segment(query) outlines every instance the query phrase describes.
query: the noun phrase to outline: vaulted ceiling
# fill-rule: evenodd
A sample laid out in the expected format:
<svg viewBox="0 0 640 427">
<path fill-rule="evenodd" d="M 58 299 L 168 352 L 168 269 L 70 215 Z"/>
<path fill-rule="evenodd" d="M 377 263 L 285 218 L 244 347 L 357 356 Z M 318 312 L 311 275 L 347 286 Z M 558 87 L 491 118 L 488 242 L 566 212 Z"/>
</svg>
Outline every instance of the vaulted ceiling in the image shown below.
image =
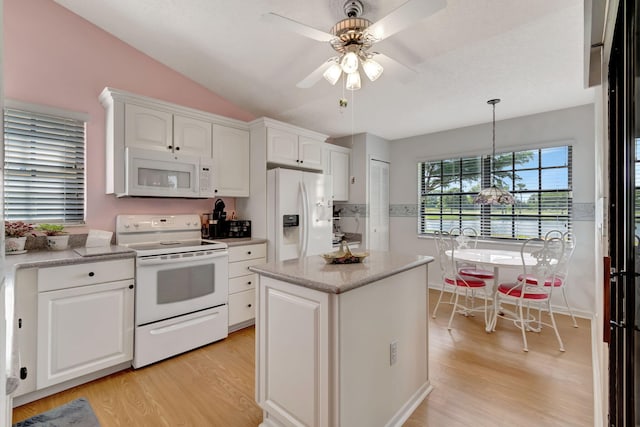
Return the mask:
<svg viewBox="0 0 640 427">
<path fill-rule="evenodd" d="M 338 137 L 366 131 L 390 140 L 491 121 L 491 108 L 485 102 L 491 98 L 502 98 L 496 109 L 497 120 L 564 108 L 593 102 L 593 89 L 585 89 L 583 57 L 583 0 L 447 0 L 444 8 L 375 45 L 376 50 L 415 70 L 408 76 L 389 66 L 375 83 L 363 78 L 363 88 L 357 91 L 344 91 L 341 81 L 333 87 L 323 79 L 307 90 L 295 85 L 335 53 L 328 42 L 316 41 L 266 21 L 262 15 L 272 12 L 326 32 L 338 21 L 345 18 L 341 0 L 57 0 L 55 1 L 125 42 L 258 116 L 267 116 Z M 363 0 L 365 18 L 375 22 L 404 4 L 406 0 Z M 340 109 L 338 101 L 342 96 L 348 100 L 348 106 Z"/>
</svg>

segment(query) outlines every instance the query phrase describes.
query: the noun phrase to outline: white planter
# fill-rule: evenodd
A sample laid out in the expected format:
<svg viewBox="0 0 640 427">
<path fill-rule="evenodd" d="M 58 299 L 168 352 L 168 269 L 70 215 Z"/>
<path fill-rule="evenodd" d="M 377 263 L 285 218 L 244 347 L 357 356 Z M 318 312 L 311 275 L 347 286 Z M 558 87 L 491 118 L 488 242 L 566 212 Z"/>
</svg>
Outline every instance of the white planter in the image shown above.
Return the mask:
<svg viewBox="0 0 640 427">
<path fill-rule="evenodd" d="M 69 235 L 58 235 L 56 236 L 47 236 L 48 248 L 52 250 L 64 250 L 68 248 Z"/>
<path fill-rule="evenodd" d="M 21 252 L 25 250 L 24 249 L 27 237 L 25 236 L 23 237 L 5 237 L 5 253 L 17 252 Z"/>
</svg>

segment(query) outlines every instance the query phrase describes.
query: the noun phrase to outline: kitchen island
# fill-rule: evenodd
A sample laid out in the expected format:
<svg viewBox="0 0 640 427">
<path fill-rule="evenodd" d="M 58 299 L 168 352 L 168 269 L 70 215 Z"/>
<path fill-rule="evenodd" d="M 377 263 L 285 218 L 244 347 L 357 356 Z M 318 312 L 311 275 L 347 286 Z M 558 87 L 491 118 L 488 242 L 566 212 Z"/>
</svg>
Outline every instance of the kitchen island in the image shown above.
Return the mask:
<svg viewBox="0 0 640 427">
<path fill-rule="evenodd" d="M 327 265 L 320 255 L 251 267 L 259 276 L 256 323 L 256 400 L 263 410 L 263 427 L 296 426 L 338 427 L 361 426 L 400 426 L 432 389 L 428 375 L 428 317 L 427 264 L 433 261 L 432 257 L 373 251 L 361 264 Z"/>
</svg>

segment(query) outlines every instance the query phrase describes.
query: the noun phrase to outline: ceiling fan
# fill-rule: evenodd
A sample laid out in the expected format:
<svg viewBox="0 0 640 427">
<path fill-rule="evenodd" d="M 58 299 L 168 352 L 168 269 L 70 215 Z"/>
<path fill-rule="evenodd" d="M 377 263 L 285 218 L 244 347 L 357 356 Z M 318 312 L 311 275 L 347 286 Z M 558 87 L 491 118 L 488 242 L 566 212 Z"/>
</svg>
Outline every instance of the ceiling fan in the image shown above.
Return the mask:
<svg viewBox="0 0 640 427">
<path fill-rule="evenodd" d="M 262 19 L 280 27 L 321 42 L 328 42 L 338 55 L 330 58 L 295 85 L 300 88 L 308 88 L 314 85 L 323 77 L 334 86 L 342 75 L 346 75 L 346 90 L 356 90 L 361 88 L 360 67 L 372 82 L 382 75 L 384 69 L 381 63 L 413 73 L 409 68 L 386 55 L 371 50 L 374 45 L 440 10 L 446 6 L 446 0 L 409 0 L 381 19 L 374 23 L 362 16 L 364 8 L 362 0 L 347 0 L 344 4 L 343 9 L 347 18 L 337 22 L 328 33 L 274 13 L 266 13 Z"/>
</svg>

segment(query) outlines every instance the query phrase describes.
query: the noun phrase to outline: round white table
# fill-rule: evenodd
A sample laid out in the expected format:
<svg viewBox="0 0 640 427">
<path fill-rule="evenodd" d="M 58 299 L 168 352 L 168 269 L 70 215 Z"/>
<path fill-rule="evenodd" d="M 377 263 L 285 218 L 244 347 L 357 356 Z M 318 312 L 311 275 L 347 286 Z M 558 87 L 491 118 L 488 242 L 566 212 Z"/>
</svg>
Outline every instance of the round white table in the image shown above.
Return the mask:
<svg viewBox="0 0 640 427">
<path fill-rule="evenodd" d="M 501 250 L 481 248 L 474 249 L 459 249 L 454 251 L 454 260 L 482 265 L 488 267 L 493 267 L 494 274 L 492 296 L 494 299 L 499 283 L 499 268 L 522 268 L 523 264 L 523 258 L 520 251 Z M 524 253 L 524 264 L 530 266 L 536 264 L 536 259 L 528 253 Z M 495 312 L 494 315 L 489 317 L 489 322 L 486 326 L 486 331 L 491 332 L 496 320 Z M 450 250 L 445 253 L 450 256 L 452 255 Z"/>
</svg>

